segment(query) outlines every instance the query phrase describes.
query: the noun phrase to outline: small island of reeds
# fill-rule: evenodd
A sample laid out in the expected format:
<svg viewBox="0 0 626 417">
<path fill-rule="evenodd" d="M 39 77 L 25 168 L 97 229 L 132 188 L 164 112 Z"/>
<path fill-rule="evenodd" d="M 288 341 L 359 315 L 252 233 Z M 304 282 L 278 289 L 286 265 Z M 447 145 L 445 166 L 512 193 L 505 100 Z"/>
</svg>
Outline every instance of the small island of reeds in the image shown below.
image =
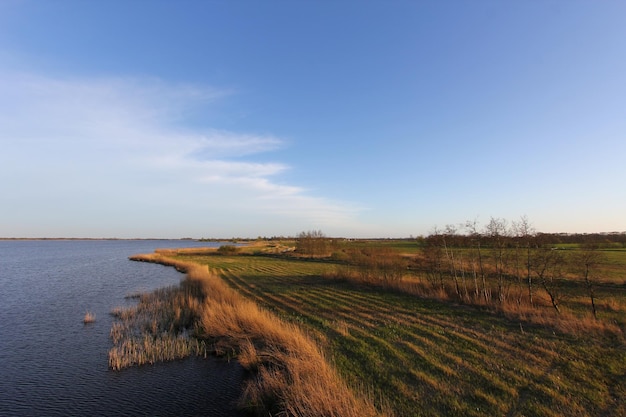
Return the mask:
<svg viewBox="0 0 626 417">
<path fill-rule="evenodd" d="M 94 323 L 96 320 L 96 315 L 93 313 L 89 311 L 87 311 L 84 316 L 83 319 L 83 323 L 86 324 Z"/>
</svg>

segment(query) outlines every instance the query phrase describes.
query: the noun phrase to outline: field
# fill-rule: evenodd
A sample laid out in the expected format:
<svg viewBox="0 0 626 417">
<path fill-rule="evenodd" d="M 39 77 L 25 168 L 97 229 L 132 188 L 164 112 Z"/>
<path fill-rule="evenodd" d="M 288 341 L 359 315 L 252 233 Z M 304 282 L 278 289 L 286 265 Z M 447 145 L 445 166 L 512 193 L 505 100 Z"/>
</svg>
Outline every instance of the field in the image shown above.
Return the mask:
<svg viewBox="0 0 626 417">
<path fill-rule="evenodd" d="M 567 415 L 626 415 L 626 350 L 621 336 L 610 333 L 602 337 L 558 333 L 551 327 L 508 319 L 504 316 L 481 308 L 416 296 L 334 277 L 337 269 L 346 267 L 329 260 L 269 256 L 257 250 L 247 255 L 231 255 L 179 253 L 178 258 L 207 265 L 234 289 L 268 310 L 308 331 L 327 352 L 328 357 L 351 386 L 364 387 L 379 404 L 386 404 L 399 416 L 440 415 L 504 415 L 511 416 L 534 415 L 556 416 Z M 408 249 L 400 245 L 395 247 L 399 252 Z"/>
<path fill-rule="evenodd" d="M 426 297 L 342 277 L 351 266 L 335 258 L 309 259 L 265 253 L 285 251 L 287 244 L 248 248 L 236 255 L 222 250 L 223 255 L 182 250 L 167 254 L 181 261 L 206 265 L 236 291 L 286 321 L 295 324 L 313 337 L 348 385 L 366 391 L 380 408 L 398 416 L 433 416 L 440 415 L 481 416 L 488 415 L 521 416 L 533 415 L 546 416 L 626 415 L 626 347 L 623 336 L 623 324 L 608 317 L 623 314 L 624 295 L 623 252 L 612 252 L 604 284 L 611 288 L 599 291 L 600 296 L 612 300 L 610 309 L 603 308 L 604 319 L 615 322 L 608 330 L 601 326 L 599 332 L 567 332 L 547 324 L 513 318 L 496 310 L 435 297 Z M 403 242 L 358 243 L 365 246 L 385 246 L 408 256 L 415 256 L 415 247 Z M 569 299 L 577 300 L 576 290 Z"/>
</svg>

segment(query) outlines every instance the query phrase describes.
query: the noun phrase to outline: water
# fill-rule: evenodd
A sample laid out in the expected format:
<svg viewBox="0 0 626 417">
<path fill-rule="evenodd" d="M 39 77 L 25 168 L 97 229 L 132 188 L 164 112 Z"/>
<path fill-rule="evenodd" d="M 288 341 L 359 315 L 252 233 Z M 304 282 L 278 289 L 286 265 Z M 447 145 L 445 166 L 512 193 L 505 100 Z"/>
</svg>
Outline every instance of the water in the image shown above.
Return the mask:
<svg viewBox="0 0 626 417">
<path fill-rule="evenodd" d="M 111 346 L 109 333 L 113 319 L 109 314 L 112 308 L 133 303 L 123 297 L 128 294 L 178 284 L 184 276 L 173 268 L 147 263 L 128 261 L 128 256 L 139 253 L 151 253 L 157 248 L 170 248 L 211 245 L 192 241 L 0 241 L 0 416 L 128 415 L 191 416 L 237 416 L 233 404 L 239 395 L 244 372 L 239 365 L 214 358 L 204 359 L 197 358 L 133 368 L 117 372 L 109 370 L 107 353 Z M 96 314 L 96 323 L 86 325 L 81 322 L 87 310 Z"/>
</svg>

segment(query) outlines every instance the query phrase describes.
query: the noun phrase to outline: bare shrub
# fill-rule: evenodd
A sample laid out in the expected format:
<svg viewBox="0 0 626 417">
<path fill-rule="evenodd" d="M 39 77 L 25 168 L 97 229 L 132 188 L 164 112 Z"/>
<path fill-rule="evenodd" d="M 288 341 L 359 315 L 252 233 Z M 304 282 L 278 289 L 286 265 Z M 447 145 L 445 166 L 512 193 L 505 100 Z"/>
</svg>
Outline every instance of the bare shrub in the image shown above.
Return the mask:
<svg viewBox="0 0 626 417">
<path fill-rule="evenodd" d="M 223 255 L 234 255 L 238 253 L 240 249 L 236 246 L 232 245 L 222 245 L 217 249 L 217 253 Z"/>
</svg>

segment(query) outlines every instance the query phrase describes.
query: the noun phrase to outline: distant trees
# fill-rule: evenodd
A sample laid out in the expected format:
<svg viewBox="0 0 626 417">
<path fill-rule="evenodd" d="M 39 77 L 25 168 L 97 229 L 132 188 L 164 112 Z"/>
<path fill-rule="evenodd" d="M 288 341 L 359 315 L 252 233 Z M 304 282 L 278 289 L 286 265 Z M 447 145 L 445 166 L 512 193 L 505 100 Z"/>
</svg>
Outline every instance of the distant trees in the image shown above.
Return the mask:
<svg viewBox="0 0 626 417">
<path fill-rule="evenodd" d="M 396 287 L 413 285 L 428 294 L 457 300 L 463 303 L 493 306 L 499 310 L 533 315 L 537 314 L 541 305 L 547 305 L 562 318 L 570 315 L 561 313 L 568 298 L 573 297 L 584 300 L 588 296 L 591 313 L 598 318 L 596 291 L 599 267 L 606 261 L 602 248 L 619 247 L 625 234 L 563 235 L 536 232 L 527 217 L 523 216 L 516 221 L 493 217 L 481 228 L 475 220 L 457 226 L 448 224 L 442 229 L 435 228 L 430 235 L 414 240 L 421 250 L 418 256 L 402 253 L 398 249 L 372 242 L 355 244 L 339 243 L 318 231 L 301 232 L 296 238 L 296 253 L 316 257 L 332 256 L 334 261 L 346 265 L 345 273 L 354 273 L 362 281 Z M 405 279 L 410 274 L 417 274 L 426 280 Z"/>
<path fill-rule="evenodd" d="M 326 256 L 331 252 L 333 244 L 332 240 L 325 235 L 320 229 L 316 231 L 308 231 L 299 233 L 296 239 L 296 252 L 301 254 L 317 256 Z"/>
<path fill-rule="evenodd" d="M 442 230 L 435 228 L 433 232 L 423 239 L 419 266 L 432 287 L 448 293 L 461 301 L 504 305 L 510 298 L 520 305 L 535 306 L 535 294 L 538 288 L 544 291 L 555 312 L 560 314 L 562 301 L 568 294 L 567 279 L 578 279 L 584 282 L 593 315 L 597 318 L 597 310 L 594 287 L 594 278 L 600 264 L 606 261 L 600 248 L 621 245 L 623 234 L 568 235 L 537 233 L 526 216 L 510 223 L 505 219 L 492 217 L 483 228 L 479 228 L 476 221 L 468 221 L 458 228 L 449 224 Z M 568 242 L 567 250 L 556 245 L 563 240 Z M 603 243 L 588 243 L 599 240 Z"/>
<path fill-rule="evenodd" d="M 491 218 L 490 222 L 486 225 L 483 231 L 478 230 L 477 221 L 469 221 L 460 227 L 464 229 L 469 233 L 465 234 L 460 233 L 454 225 L 447 225 L 443 231 L 437 229 L 425 239 L 426 244 L 423 253 L 424 258 L 427 268 L 432 269 L 428 273 L 430 277 L 437 277 L 440 288 L 445 289 L 445 280 L 449 279 L 453 285 L 455 295 L 460 299 L 467 299 L 481 297 L 488 303 L 495 292 L 487 284 L 488 278 L 495 278 L 497 283 L 495 294 L 500 302 L 504 302 L 507 295 L 508 282 L 507 278 L 510 274 L 510 249 L 513 243 L 513 232 L 505 219 Z M 472 297 L 468 288 L 467 278 L 470 275 L 473 282 Z"/>
</svg>

